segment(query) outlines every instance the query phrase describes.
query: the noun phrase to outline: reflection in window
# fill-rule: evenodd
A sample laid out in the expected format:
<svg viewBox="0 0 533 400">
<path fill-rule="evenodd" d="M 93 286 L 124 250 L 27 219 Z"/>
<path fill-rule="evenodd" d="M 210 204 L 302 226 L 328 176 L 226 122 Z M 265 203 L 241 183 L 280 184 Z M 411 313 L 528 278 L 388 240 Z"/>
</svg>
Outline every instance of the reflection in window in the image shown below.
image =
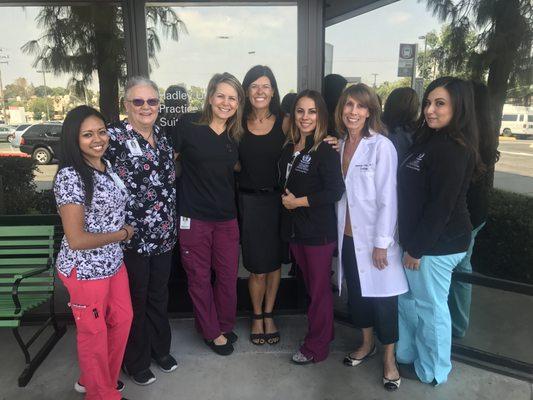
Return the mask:
<svg viewBox="0 0 533 400">
<path fill-rule="evenodd" d="M 297 89 L 296 73 L 297 37 L 297 17 L 296 6 L 215 6 L 171 7 L 172 11 L 181 22 L 178 41 L 169 36 L 159 41 L 161 50 L 158 56 L 158 63 L 151 63 L 151 78 L 162 88 L 161 125 L 176 123 L 174 118 L 165 118 L 169 115 L 176 116 L 185 111 L 192 112 L 200 110 L 203 105 L 207 83 L 214 73 L 228 71 L 241 80 L 251 67 L 258 64 L 268 65 L 273 69 L 282 95 Z M 152 15 L 162 8 L 148 5 L 146 9 L 148 27 Z M 161 31 L 148 28 L 148 39 L 150 48 L 150 37 Z"/>
</svg>

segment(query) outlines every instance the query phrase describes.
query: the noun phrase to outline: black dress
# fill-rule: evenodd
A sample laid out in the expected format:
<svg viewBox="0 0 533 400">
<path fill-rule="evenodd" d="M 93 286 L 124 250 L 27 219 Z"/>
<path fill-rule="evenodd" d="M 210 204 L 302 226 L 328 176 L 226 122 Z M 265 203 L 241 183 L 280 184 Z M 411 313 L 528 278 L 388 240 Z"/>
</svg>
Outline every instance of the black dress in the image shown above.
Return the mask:
<svg viewBox="0 0 533 400">
<path fill-rule="evenodd" d="M 239 157 L 241 165 L 241 171 L 238 176 L 239 192 L 239 214 L 241 234 L 241 244 L 244 267 L 250 272 L 259 274 L 272 272 L 280 268 L 282 260 L 282 243 L 280 237 L 280 226 L 281 194 L 278 186 L 279 176 L 277 163 L 285 140 L 285 136 L 282 130 L 282 118 L 278 117 L 269 133 L 265 135 L 254 135 L 245 127 L 245 133 L 239 144 Z"/>
</svg>

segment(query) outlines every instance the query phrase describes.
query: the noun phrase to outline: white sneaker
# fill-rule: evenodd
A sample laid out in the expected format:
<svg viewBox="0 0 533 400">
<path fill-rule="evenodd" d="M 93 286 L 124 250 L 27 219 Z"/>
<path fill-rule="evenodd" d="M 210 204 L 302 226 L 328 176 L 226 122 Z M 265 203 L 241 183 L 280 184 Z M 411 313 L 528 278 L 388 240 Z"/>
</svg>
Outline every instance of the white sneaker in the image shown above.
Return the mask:
<svg viewBox="0 0 533 400">
<path fill-rule="evenodd" d="M 74 390 L 79 393 L 84 394 L 86 393 L 86 388 L 78 382 L 77 381 L 74 385 Z M 118 380 L 116 389 L 120 392 L 124 391 L 125 385 L 122 381 Z"/>
</svg>

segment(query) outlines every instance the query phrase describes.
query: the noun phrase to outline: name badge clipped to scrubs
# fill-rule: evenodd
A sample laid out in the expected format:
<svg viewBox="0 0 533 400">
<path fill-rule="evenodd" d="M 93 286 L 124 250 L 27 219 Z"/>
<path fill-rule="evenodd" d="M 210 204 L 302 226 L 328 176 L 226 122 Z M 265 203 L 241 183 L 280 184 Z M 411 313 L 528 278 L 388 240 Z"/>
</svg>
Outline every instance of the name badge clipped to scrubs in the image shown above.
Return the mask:
<svg viewBox="0 0 533 400">
<path fill-rule="evenodd" d="M 128 149 L 133 156 L 141 156 L 144 154 L 143 153 L 139 144 L 137 140 L 133 139 L 131 139 L 126 141 L 126 145 L 128 148 Z"/>
<path fill-rule="evenodd" d="M 190 230 L 191 220 L 190 218 L 181 216 L 180 219 L 180 229 L 186 230 Z"/>
<path fill-rule="evenodd" d="M 124 183 L 115 172 L 110 172 L 109 175 L 112 179 L 117 187 L 121 190 L 126 190 L 126 187 Z"/>
</svg>

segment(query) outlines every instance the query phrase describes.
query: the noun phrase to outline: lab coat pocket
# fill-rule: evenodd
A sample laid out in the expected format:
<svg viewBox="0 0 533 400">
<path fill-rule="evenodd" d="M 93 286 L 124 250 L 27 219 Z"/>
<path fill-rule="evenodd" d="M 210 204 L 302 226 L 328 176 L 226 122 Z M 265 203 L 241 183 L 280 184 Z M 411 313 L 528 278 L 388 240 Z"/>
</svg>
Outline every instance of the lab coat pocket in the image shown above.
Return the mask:
<svg viewBox="0 0 533 400">
<path fill-rule="evenodd" d="M 373 200 L 376 198 L 375 177 L 375 170 L 371 169 L 359 171 L 357 175 L 357 189 L 355 193 L 357 197 L 361 199 L 368 200 Z"/>
</svg>

